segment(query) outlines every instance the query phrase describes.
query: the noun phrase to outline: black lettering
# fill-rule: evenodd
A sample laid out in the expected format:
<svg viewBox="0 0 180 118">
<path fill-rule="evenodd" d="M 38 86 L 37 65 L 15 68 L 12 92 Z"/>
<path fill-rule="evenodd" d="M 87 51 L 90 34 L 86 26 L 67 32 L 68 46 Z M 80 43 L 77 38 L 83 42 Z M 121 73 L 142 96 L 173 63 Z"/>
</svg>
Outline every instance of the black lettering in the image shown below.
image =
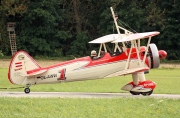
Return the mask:
<svg viewBox="0 0 180 118">
<path fill-rule="evenodd" d="M 37 79 L 41 79 L 41 80 L 53 78 L 57 77 L 57 74 L 50 74 L 52 75 L 42 76 L 38 76 Z"/>
</svg>

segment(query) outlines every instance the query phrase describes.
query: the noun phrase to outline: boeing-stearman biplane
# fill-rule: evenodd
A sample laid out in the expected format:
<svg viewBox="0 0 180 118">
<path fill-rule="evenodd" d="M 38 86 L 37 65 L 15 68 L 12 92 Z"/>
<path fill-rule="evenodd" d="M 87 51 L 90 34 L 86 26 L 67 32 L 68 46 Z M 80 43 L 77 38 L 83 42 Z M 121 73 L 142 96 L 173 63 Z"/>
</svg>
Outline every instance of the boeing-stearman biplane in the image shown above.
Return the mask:
<svg viewBox="0 0 180 118">
<path fill-rule="evenodd" d="M 9 80 L 12 84 L 22 85 L 26 86 L 24 90 L 25 93 L 29 93 L 30 91 L 29 87 L 32 85 L 41 84 L 56 83 L 67 82 L 105 78 L 113 76 L 119 76 L 124 75 L 131 74 L 133 81 L 123 86 L 122 89 L 130 92 L 131 94 L 136 95 L 142 94 L 143 95 L 151 95 L 153 91 L 156 86 L 155 82 L 145 79 L 145 73 L 154 68 L 158 68 L 160 64 L 160 59 L 164 59 L 168 54 L 163 50 L 158 51 L 158 50 L 155 44 L 150 44 L 151 38 L 161 33 L 156 31 L 151 32 L 137 33 L 133 33 L 122 27 L 118 25 L 116 16 L 111 6 L 112 15 L 117 30 L 117 34 L 111 34 L 101 37 L 89 42 L 89 43 L 93 43 L 100 44 L 100 46 L 97 57 L 96 59 L 93 59 L 89 56 L 78 58 L 68 61 L 62 62 L 58 64 L 42 68 L 27 52 L 23 51 L 18 51 L 13 57 L 10 63 L 9 68 L 8 76 Z M 140 46 L 140 39 L 148 39 L 147 46 Z M 107 45 L 114 45 L 111 53 Z M 130 48 L 125 44 L 130 44 Z M 119 32 L 123 30 L 124 34 Z"/>
</svg>

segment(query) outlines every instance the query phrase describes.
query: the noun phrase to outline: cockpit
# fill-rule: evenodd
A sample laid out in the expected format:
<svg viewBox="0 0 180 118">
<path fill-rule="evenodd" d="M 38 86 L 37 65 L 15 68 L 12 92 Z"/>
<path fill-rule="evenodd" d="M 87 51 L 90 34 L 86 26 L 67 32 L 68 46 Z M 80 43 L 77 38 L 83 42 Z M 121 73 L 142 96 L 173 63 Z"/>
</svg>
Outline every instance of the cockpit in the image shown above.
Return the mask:
<svg viewBox="0 0 180 118">
<path fill-rule="evenodd" d="M 100 46 L 96 56 L 98 57 L 96 58 L 100 58 L 102 57 L 107 53 L 108 53 L 112 56 L 115 56 L 120 54 L 124 52 L 125 49 L 124 48 L 122 44 L 120 44 L 117 42 L 113 43 L 115 42 L 112 42 L 118 39 L 119 39 L 119 35 L 117 34 L 111 34 L 109 35 L 108 35 L 101 37 L 89 42 L 89 43 L 93 43 L 100 44 Z M 90 53 L 95 53 L 94 50 Z M 123 37 L 124 35 L 125 34 L 120 35 Z"/>
</svg>

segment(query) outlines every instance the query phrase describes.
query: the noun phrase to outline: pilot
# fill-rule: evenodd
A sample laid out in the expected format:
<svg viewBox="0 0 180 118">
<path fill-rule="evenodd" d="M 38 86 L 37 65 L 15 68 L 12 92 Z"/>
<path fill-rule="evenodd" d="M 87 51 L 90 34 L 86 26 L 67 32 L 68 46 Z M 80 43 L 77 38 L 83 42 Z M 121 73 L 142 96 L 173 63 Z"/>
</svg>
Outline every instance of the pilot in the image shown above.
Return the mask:
<svg viewBox="0 0 180 118">
<path fill-rule="evenodd" d="M 97 52 L 94 50 L 92 50 L 91 53 L 91 58 L 93 59 L 97 59 Z"/>
</svg>

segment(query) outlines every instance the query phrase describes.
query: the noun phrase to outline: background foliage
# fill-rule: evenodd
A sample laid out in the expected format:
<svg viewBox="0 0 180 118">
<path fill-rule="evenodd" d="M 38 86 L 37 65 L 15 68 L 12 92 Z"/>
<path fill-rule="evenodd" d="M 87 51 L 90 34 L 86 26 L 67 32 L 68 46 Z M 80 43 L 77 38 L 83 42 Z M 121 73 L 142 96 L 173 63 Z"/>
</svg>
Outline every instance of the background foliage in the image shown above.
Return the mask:
<svg viewBox="0 0 180 118">
<path fill-rule="evenodd" d="M 113 21 L 109 7 L 113 6 L 121 21 L 125 22 L 129 26 L 133 29 L 130 30 L 136 32 L 156 31 L 160 31 L 162 33 L 157 37 L 153 38 L 152 42 L 156 43 L 159 49 L 163 49 L 167 51 L 169 60 L 175 60 L 180 59 L 180 33 L 180 23 L 179 18 L 180 10 L 179 8 L 180 4 L 180 0 L 127 0 L 97 0 L 29 0 L 1 0 L 0 3 L 0 48 L 4 55 L 11 55 L 9 43 L 8 34 L 6 27 L 7 22 L 16 22 L 16 30 L 17 38 L 18 50 L 24 50 L 28 51 L 31 55 L 36 56 L 54 56 L 52 57 L 71 55 L 76 55 L 80 56 L 89 55 L 90 50 L 95 49 L 94 45 L 88 44 L 88 41 L 92 40 L 97 37 L 112 33 L 116 33 L 116 30 L 114 30 Z M 136 31 L 132 30 L 135 29 Z"/>
</svg>

